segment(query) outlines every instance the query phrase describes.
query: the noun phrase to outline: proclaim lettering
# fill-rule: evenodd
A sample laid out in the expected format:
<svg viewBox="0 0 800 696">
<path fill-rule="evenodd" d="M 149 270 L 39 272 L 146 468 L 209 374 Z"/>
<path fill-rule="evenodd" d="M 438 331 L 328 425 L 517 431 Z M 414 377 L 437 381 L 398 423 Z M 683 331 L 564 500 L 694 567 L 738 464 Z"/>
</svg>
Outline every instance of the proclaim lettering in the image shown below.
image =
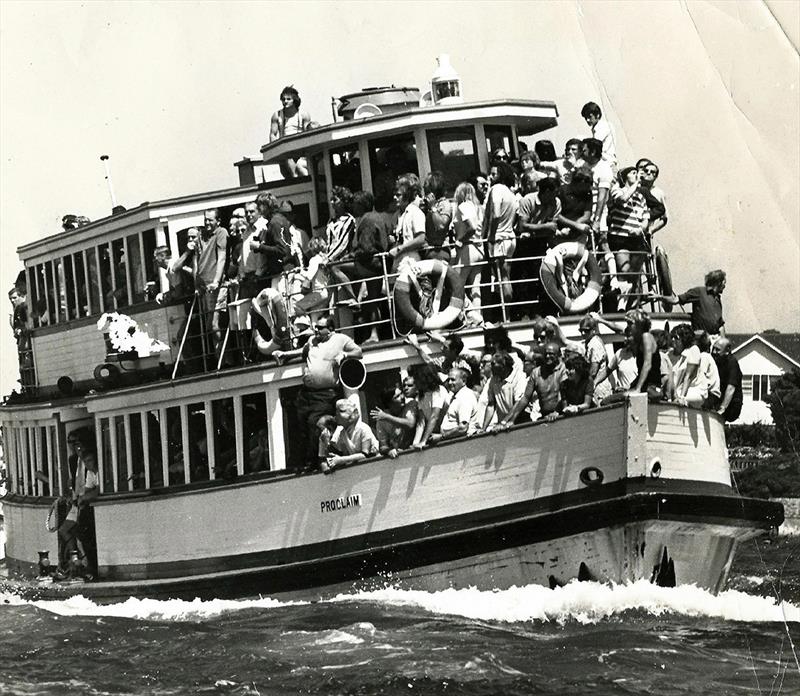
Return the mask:
<svg viewBox="0 0 800 696">
<path fill-rule="evenodd" d="M 342 497 L 330 500 L 320 501 L 320 512 L 333 512 L 339 510 L 343 510 L 348 508 L 361 506 L 361 494 L 355 494 L 346 497 Z"/>
</svg>

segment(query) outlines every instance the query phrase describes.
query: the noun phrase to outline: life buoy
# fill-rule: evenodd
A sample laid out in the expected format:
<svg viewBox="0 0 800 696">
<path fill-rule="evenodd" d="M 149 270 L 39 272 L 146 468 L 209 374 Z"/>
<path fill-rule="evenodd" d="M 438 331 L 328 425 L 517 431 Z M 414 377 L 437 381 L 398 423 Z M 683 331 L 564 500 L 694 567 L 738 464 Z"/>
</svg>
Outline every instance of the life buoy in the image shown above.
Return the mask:
<svg viewBox="0 0 800 696">
<path fill-rule="evenodd" d="M 599 298 L 602 284 L 602 274 L 598 263 L 594 255 L 590 252 L 586 261 L 585 270 L 588 274 L 588 281 L 584 290 L 579 296 L 572 298 L 566 294 L 556 278 L 557 256 L 561 257 L 563 261 L 580 260 L 586 250 L 585 246 L 576 242 L 564 242 L 549 250 L 543 259 L 540 269 L 540 279 L 547 294 L 550 298 L 563 312 L 572 314 L 585 312 L 591 308 Z"/>
<path fill-rule="evenodd" d="M 402 266 L 394 287 L 395 327 L 399 334 L 406 335 L 415 330 L 433 330 L 449 327 L 457 321 L 463 310 L 465 293 L 459 273 L 448 264 L 439 260 L 430 259 L 416 262 L 410 262 Z M 434 286 L 436 293 L 440 299 L 439 308 L 429 316 L 424 316 L 418 309 L 419 299 L 418 276 L 428 276 Z"/>
<path fill-rule="evenodd" d="M 656 246 L 654 251 L 656 271 L 659 283 L 661 295 L 669 296 L 673 294 L 673 287 L 669 265 L 668 256 L 664 249 L 660 246 Z"/>
<path fill-rule="evenodd" d="M 252 309 L 266 321 L 272 334 L 272 341 L 280 345 L 291 346 L 291 335 L 288 316 L 285 303 L 280 292 L 271 288 L 266 288 L 260 292 L 253 302 Z"/>
</svg>

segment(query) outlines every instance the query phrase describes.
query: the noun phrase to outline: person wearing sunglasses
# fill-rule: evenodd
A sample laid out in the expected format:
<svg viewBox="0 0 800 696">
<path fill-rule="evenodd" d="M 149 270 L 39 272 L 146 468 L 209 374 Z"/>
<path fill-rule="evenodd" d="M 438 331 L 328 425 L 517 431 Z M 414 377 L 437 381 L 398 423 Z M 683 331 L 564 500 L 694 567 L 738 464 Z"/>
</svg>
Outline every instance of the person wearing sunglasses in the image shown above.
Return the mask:
<svg viewBox="0 0 800 696">
<path fill-rule="evenodd" d="M 654 184 L 659 174 L 659 167 L 649 159 L 643 158 L 637 162 L 636 166 L 639 176 L 639 187 L 645 198 L 649 211 L 649 225 L 647 231 L 651 236 L 665 227 L 668 221 L 668 216 L 664 191 Z"/>
</svg>

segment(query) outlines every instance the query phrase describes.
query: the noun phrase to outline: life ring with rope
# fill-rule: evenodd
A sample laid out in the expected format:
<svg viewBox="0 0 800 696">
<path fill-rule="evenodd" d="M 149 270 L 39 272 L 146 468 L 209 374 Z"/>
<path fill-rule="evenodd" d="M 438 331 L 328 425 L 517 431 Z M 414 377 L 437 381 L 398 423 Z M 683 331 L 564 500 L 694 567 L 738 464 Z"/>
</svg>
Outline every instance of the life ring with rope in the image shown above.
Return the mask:
<svg viewBox="0 0 800 696">
<path fill-rule="evenodd" d="M 586 312 L 598 301 L 602 284 L 602 273 L 596 258 L 583 244 L 576 242 L 564 242 L 547 251 L 540 268 L 540 279 L 547 294 L 560 310 L 568 314 L 574 314 Z M 571 261 L 580 263 L 584 261 L 586 255 L 583 272 L 587 277 L 583 291 L 578 295 L 571 287 L 572 281 L 568 282 L 571 271 L 564 264 Z"/>
<path fill-rule="evenodd" d="M 393 292 L 395 311 L 394 321 L 397 332 L 402 335 L 407 335 L 416 330 L 435 330 L 449 327 L 458 321 L 464 307 L 465 289 L 458 272 L 447 263 L 436 259 L 404 263 L 400 268 Z M 431 312 L 420 311 L 424 296 L 439 307 L 433 307 Z M 428 282 L 422 283 L 431 287 L 421 288 L 420 278 Z"/>
</svg>

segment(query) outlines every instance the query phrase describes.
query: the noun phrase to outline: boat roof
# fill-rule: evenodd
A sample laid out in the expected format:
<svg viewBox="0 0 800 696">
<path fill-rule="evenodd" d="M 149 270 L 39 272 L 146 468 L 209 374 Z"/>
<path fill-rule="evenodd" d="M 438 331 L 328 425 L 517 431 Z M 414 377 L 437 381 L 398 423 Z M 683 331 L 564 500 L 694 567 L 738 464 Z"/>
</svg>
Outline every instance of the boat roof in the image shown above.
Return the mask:
<svg viewBox="0 0 800 696">
<path fill-rule="evenodd" d="M 379 138 L 418 128 L 452 127 L 497 121 L 498 125 L 515 125 L 519 136 L 527 136 L 557 126 L 558 110 L 553 101 L 502 99 L 453 105 L 423 107 L 359 119 L 341 121 L 278 139 L 261 147 L 261 151 L 264 161 L 269 163 L 302 156 L 310 156 L 330 148 L 342 147 L 365 138 Z"/>
</svg>

